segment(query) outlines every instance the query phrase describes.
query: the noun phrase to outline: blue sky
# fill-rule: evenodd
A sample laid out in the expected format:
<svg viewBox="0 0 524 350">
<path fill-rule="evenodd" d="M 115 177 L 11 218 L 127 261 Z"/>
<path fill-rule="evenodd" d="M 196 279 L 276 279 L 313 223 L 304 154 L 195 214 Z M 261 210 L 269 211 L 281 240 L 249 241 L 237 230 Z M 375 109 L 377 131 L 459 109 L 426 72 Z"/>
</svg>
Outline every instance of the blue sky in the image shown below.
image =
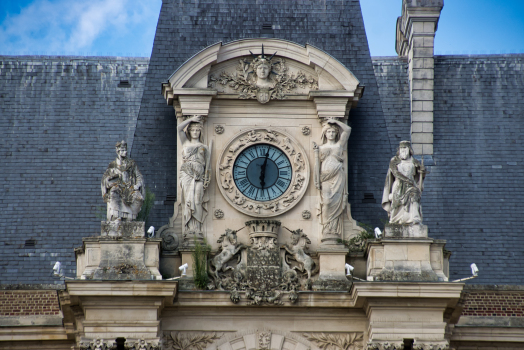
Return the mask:
<svg viewBox="0 0 524 350">
<path fill-rule="evenodd" d="M 159 12 L 162 0 L 0 0 L 0 54 L 48 54 L 142 56 L 150 55 Z M 435 42 L 435 54 L 465 54 L 524 53 L 524 0 L 446 0 L 440 20 Z M 394 47 L 396 19 L 400 14 L 402 0 L 361 0 L 362 10 L 372 56 L 389 56 L 396 55 Z"/>
</svg>

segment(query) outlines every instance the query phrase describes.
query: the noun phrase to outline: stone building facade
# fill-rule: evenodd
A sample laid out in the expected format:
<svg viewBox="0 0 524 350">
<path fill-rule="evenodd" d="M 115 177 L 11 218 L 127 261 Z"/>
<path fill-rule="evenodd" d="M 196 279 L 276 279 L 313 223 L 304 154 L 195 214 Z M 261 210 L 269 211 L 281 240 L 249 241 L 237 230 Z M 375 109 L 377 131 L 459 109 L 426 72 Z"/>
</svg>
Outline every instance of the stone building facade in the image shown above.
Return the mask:
<svg viewBox="0 0 524 350">
<path fill-rule="evenodd" d="M 443 0 L 403 0 L 396 30 L 397 57 L 370 57 L 359 1 L 165 1 L 162 5 L 151 59 L 99 57 L 0 57 L 0 102 L 4 185 L 1 246 L 0 347 L 14 349 L 332 349 L 520 349 L 523 344 L 521 255 L 524 244 L 519 227 L 522 209 L 521 133 L 524 90 L 522 55 L 434 56 L 433 44 Z M 99 187 L 107 163 L 128 164 L 117 150 L 117 159 L 111 151 L 119 140 L 126 140 L 128 156 L 139 167 L 143 183 L 156 196 L 147 223 L 106 217 Z M 409 139 L 413 155 L 397 160 L 414 171 L 413 185 L 406 192 L 405 212 L 413 216 L 412 204 L 422 204 L 420 220 L 398 222 L 381 207 L 396 201 L 383 195 L 386 175 L 399 179 L 394 154 Z M 128 174 L 113 178 L 110 164 L 102 183 L 109 192 L 115 180 L 129 182 Z M 375 234 L 363 233 L 362 223 L 381 229 Z M 470 263 L 476 263 L 481 271 L 470 279 Z M 210 252 L 194 253 L 209 242 Z M 157 227 L 154 234 L 145 231 L 151 226 Z M 52 273 L 56 261 L 63 267 Z"/>
</svg>

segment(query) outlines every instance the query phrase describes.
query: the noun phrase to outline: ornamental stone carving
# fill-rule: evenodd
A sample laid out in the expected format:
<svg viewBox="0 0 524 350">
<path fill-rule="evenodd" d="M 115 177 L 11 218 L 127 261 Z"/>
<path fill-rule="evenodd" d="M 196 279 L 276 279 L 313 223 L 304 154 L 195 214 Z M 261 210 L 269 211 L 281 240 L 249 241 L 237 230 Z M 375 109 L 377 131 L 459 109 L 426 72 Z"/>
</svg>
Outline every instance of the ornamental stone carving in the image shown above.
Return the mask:
<svg viewBox="0 0 524 350">
<path fill-rule="evenodd" d="M 310 135 L 311 132 L 311 128 L 308 126 L 303 126 L 302 129 L 302 134 L 306 136 Z"/>
<path fill-rule="evenodd" d="M 218 134 L 222 134 L 225 130 L 223 126 L 221 125 L 216 125 L 215 128 L 215 132 Z"/>
<path fill-rule="evenodd" d="M 308 210 L 303 210 L 301 214 L 303 219 L 308 220 L 311 218 L 311 212 Z"/>
<path fill-rule="evenodd" d="M 220 209 L 216 209 L 214 212 L 214 214 L 215 218 L 220 219 L 224 218 L 224 212 Z"/>
<path fill-rule="evenodd" d="M 391 160 L 389 166 L 386 178 L 382 201 L 382 206 L 388 213 L 390 224 L 396 224 L 400 225 L 409 224 L 422 224 L 422 212 L 420 202 L 423 189 L 423 183 L 425 175 L 425 167 L 413 157 L 413 149 L 411 148 L 410 141 L 401 141 L 396 154 Z"/>
<path fill-rule="evenodd" d="M 182 151 L 182 164 L 179 173 L 180 184 L 182 191 L 182 221 L 184 237 L 189 237 L 186 235 L 197 235 L 201 236 L 203 231 L 203 225 L 207 216 L 207 209 L 208 199 L 206 195 L 206 190 L 209 184 L 211 172 L 211 167 L 210 162 L 212 147 L 212 143 L 208 146 L 202 143 L 203 116 L 193 116 L 180 123 L 177 128 L 179 139 L 183 148 Z"/>
<path fill-rule="evenodd" d="M 118 348 L 117 344 L 115 340 L 109 340 L 109 341 L 101 339 L 95 339 L 91 341 L 84 341 L 80 343 L 80 350 L 117 350 Z M 160 345 L 159 347 L 158 341 L 147 341 L 143 339 L 137 339 L 133 340 L 131 339 L 127 339 L 123 345 L 126 350 L 160 350 Z"/>
<path fill-rule="evenodd" d="M 197 333 L 193 332 L 164 332 L 163 337 L 163 341 L 164 345 L 163 349 L 168 350 L 204 350 L 209 344 L 213 343 L 221 338 L 224 335 L 219 333 L 213 332 L 201 332 Z"/>
<path fill-rule="evenodd" d="M 401 340 L 401 342 L 392 342 L 394 343 L 386 342 L 371 342 L 367 344 L 367 350 L 403 350 L 404 348 L 404 344 Z"/>
<path fill-rule="evenodd" d="M 302 229 L 292 230 L 285 228 L 292 233 L 291 238 L 291 245 L 284 245 L 282 246 L 290 256 L 293 260 L 297 262 L 298 266 L 293 267 L 293 270 L 304 273 L 307 273 L 307 282 L 310 286 L 312 275 L 318 271 L 318 265 L 314 261 L 308 254 L 308 245 L 312 243 L 309 238 L 304 234 Z M 288 266 L 289 261 L 283 261 L 283 264 Z M 286 254 L 286 258 L 288 257 Z"/>
<path fill-rule="evenodd" d="M 307 236 L 299 229 L 291 231 L 291 244 L 279 247 L 277 241 L 280 222 L 275 220 L 252 220 L 245 223 L 249 231 L 250 245 L 246 246 L 237 243 L 237 231 L 227 229 L 217 242 L 221 245 L 216 255 L 210 259 L 210 276 L 213 282 L 208 288 L 212 289 L 227 290 L 231 291 L 230 298 L 233 303 L 237 303 L 245 296 L 248 305 L 259 305 L 270 304 L 283 305 L 285 301 L 295 303 L 298 299 L 298 289 L 311 289 L 312 277 L 318 273 L 318 264 L 308 255 L 307 245 L 311 243 Z"/>
<path fill-rule="evenodd" d="M 216 174 L 219 189 L 226 200 L 236 209 L 245 214 L 256 217 L 270 217 L 280 215 L 294 207 L 305 194 L 309 181 L 309 162 L 304 149 L 291 135 L 280 129 L 258 127 L 242 131 L 231 139 L 225 146 L 217 161 Z M 242 181 L 251 183 L 250 176 L 260 183 L 253 186 L 255 191 L 265 195 L 254 195 L 250 198 L 242 186 Z M 249 178 L 241 181 L 237 166 L 250 167 L 250 171 L 256 171 L 256 175 L 245 175 L 245 170 L 242 176 Z M 264 154 L 271 155 L 276 154 L 273 152 L 278 152 L 286 156 L 275 161 L 269 156 L 264 158 Z M 289 164 L 289 169 L 278 168 L 283 160 Z M 271 181 L 269 173 L 271 164 L 276 174 Z M 258 164 L 245 165 L 254 158 L 258 159 Z M 254 149 L 255 154 L 249 153 L 255 146 L 260 146 L 263 150 Z M 280 175 L 285 174 L 282 183 L 278 181 Z M 270 191 L 274 181 L 276 186 L 272 194 Z M 244 155 L 246 164 L 240 164 Z M 260 185 L 265 183 L 260 180 L 265 180 L 266 187 Z"/>
<path fill-rule="evenodd" d="M 285 59 L 278 57 L 274 57 L 276 53 L 269 57 L 264 54 L 264 50 L 262 45 L 262 54 L 258 56 L 252 55 L 252 60 L 247 57 L 238 60 L 238 64 L 234 72 L 226 71 L 222 71 L 218 76 L 210 75 L 208 86 L 222 92 L 234 92 L 238 93 L 240 99 L 252 99 L 256 98 L 262 104 L 266 103 L 273 99 L 277 99 L 281 100 L 298 89 L 307 91 L 312 90 L 318 90 L 318 80 L 311 76 L 307 76 L 304 72 L 300 71 L 290 74 Z"/>
<path fill-rule="evenodd" d="M 131 221 L 135 219 L 140 211 L 145 197 L 145 186 L 143 177 L 136 164 L 133 160 L 127 157 L 127 142 L 121 141 L 115 145 L 117 157 L 114 161 L 110 163 L 102 178 L 101 187 L 103 200 L 107 203 L 107 221 Z"/>
<path fill-rule="evenodd" d="M 319 147 L 315 142 L 313 146 L 315 157 L 314 178 L 315 186 L 320 192 L 319 201 L 317 206 L 319 219 L 321 227 L 322 241 L 337 241 L 341 236 L 343 224 L 343 216 L 347 203 L 347 188 L 346 169 L 344 169 L 344 160 L 343 153 L 347 148 L 347 144 L 351 131 L 351 127 L 335 119 L 329 119 L 323 123 L 322 136 L 322 143 Z"/>
<path fill-rule="evenodd" d="M 310 341 L 316 345 L 321 349 L 326 350 L 362 350 L 364 346 L 363 339 L 363 333 L 357 332 L 353 332 L 351 333 L 304 333 L 303 335 L 306 339 Z"/>
</svg>

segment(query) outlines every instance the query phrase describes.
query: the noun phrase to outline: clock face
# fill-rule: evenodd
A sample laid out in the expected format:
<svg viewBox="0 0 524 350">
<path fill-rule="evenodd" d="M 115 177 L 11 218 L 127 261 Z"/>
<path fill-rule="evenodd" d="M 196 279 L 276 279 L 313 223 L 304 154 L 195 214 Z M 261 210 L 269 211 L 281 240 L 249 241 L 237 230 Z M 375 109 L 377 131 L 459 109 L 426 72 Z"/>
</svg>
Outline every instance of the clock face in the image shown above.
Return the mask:
<svg viewBox="0 0 524 350">
<path fill-rule="evenodd" d="M 283 195 L 290 186 L 292 179 L 292 169 L 291 164 L 287 156 L 283 151 L 276 147 L 268 144 L 257 144 L 244 149 L 237 157 L 233 166 L 233 178 L 237 188 L 241 191 L 243 195 L 252 200 L 263 202 L 273 200 Z"/>
</svg>

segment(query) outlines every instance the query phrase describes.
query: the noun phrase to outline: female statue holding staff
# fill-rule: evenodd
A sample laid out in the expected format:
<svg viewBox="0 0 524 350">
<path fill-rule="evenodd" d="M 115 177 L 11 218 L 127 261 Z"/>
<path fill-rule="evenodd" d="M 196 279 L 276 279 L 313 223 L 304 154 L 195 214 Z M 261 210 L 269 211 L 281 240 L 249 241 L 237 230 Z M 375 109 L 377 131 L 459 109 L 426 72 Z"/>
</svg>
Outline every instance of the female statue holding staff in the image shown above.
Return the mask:
<svg viewBox="0 0 524 350">
<path fill-rule="evenodd" d="M 346 175 L 343 166 L 344 161 L 343 152 L 347 147 L 347 142 L 351 132 L 351 127 L 335 119 L 328 119 L 322 130 L 322 145 L 318 146 L 315 142 L 313 146 L 315 155 L 315 167 L 314 180 L 316 188 L 320 190 L 320 200 L 318 206 L 318 214 L 322 228 L 322 233 L 325 238 L 329 238 L 327 235 L 341 236 L 343 221 L 342 215 L 347 203 Z"/>
<path fill-rule="evenodd" d="M 209 184 L 211 171 L 210 166 L 211 149 L 212 145 L 208 146 L 202 143 L 203 116 L 194 116 L 179 124 L 177 128 L 179 139 L 183 148 L 182 153 L 182 164 L 179 172 L 180 184 L 182 191 L 183 217 L 184 233 L 202 234 L 203 223 L 207 215 L 207 205 L 208 199 L 205 195 L 205 190 Z"/>
</svg>

